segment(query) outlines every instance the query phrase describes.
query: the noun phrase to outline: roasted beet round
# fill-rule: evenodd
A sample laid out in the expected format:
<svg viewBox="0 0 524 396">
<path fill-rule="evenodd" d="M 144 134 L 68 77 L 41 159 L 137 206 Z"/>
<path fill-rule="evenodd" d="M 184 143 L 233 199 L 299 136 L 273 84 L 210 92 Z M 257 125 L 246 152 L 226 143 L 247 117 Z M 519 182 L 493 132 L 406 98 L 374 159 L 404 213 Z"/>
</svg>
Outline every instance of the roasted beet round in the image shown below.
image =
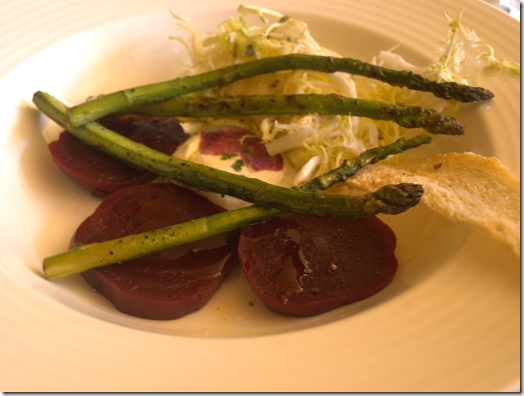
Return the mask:
<svg viewBox="0 0 524 396">
<path fill-rule="evenodd" d="M 392 229 L 375 217 L 359 220 L 344 218 L 319 219 L 308 216 L 281 214 L 263 222 L 243 227 L 239 244 L 239 257 L 250 285 L 255 293 L 266 306 L 280 313 L 293 316 L 310 316 L 320 314 L 341 306 L 366 298 L 376 293 L 389 284 L 397 269 L 397 263 L 394 253 L 396 239 Z"/>
<path fill-rule="evenodd" d="M 209 299 L 223 281 L 237 259 L 238 232 L 217 235 L 197 242 L 171 248 L 135 259 L 101 268 L 90 270 L 82 274 L 89 284 L 109 300 L 122 312 L 142 318 L 162 320 L 176 319 L 200 309 Z M 72 238 L 71 247 L 114 239 L 188 221 L 221 212 L 221 208 L 196 193 L 169 183 L 161 184 L 145 184 L 124 189 L 108 196 L 90 217 L 81 224 Z"/>
<path fill-rule="evenodd" d="M 49 148 L 53 159 L 64 173 L 80 186 L 96 196 L 105 196 L 123 188 L 144 183 L 151 180 L 155 177 L 153 173 L 134 167 L 104 153 L 96 150 L 84 144 L 73 135 L 64 130 L 58 140 L 50 143 Z M 102 125 L 130 139 L 167 154 L 173 153 L 179 145 L 185 141 L 187 137 L 179 123 L 174 117 L 158 117 L 127 115 L 118 117 L 108 117 L 97 121 Z"/>
</svg>

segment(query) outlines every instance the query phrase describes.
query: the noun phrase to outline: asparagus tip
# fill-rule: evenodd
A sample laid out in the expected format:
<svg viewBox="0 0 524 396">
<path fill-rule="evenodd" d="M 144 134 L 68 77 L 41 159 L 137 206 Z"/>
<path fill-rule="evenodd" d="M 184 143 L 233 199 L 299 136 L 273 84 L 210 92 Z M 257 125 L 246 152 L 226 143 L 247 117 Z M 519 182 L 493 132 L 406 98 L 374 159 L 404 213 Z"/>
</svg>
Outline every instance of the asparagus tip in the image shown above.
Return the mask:
<svg viewBox="0 0 524 396">
<path fill-rule="evenodd" d="M 374 192 L 367 195 L 375 199 L 368 203 L 375 205 L 379 205 L 380 209 L 380 213 L 389 214 L 399 214 L 418 204 L 424 192 L 424 189 L 422 185 L 409 183 L 402 183 L 397 185 L 386 185 Z"/>
</svg>

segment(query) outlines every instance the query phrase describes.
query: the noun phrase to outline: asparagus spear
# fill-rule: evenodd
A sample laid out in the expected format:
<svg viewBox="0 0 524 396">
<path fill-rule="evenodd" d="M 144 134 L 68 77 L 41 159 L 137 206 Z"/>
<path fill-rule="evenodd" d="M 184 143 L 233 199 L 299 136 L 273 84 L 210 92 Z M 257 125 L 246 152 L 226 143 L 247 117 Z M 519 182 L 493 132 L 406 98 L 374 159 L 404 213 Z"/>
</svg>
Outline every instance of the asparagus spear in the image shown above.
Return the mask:
<svg viewBox="0 0 524 396">
<path fill-rule="evenodd" d="M 92 269 L 128 260 L 175 246 L 181 245 L 233 230 L 255 222 L 260 221 L 280 213 L 277 209 L 254 206 L 243 208 L 202 218 L 196 220 L 130 236 L 104 242 L 78 246 L 68 251 L 44 259 L 43 264 L 44 273 L 49 280 L 55 279 L 83 272 Z M 397 186 L 385 186 L 375 192 L 363 196 L 360 207 L 359 217 L 366 217 L 371 216 L 379 212 L 400 213 L 417 204 L 423 192 L 422 186 L 411 184 L 406 184 Z M 398 152 L 430 142 L 428 138 L 409 141 L 396 142 L 378 151 L 373 149 L 368 157 L 372 155 L 376 162 L 381 159 L 385 159 L 389 154 Z M 327 188 L 355 173 L 357 168 L 362 167 L 362 161 L 357 159 L 354 166 L 342 165 L 338 178 L 330 178 L 321 185 L 312 181 L 299 188 L 303 191 Z"/>
<path fill-rule="evenodd" d="M 163 116 L 191 117 L 195 118 L 225 116 L 274 115 L 293 114 L 350 115 L 380 120 L 393 121 L 402 126 L 408 128 L 420 127 L 431 133 L 437 134 L 460 135 L 465 132 L 456 119 L 444 116 L 436 111 L 419 107 L 396 104 L 363 99 L 355 99 L 333 94 L 326 95 L 316 94 L 300 94 L 298 95 L 264 95 L 221 97 L 210 97 L 198 98 L 185 96 L 172 98 L 166 101 L 133 107 L 124 111 L 128 113 Z"/>
<path fill-rule="evenodd" d="M 166 100 L 178 96 L 197 91 L 229 84 L 239 80 L 262 74 L 295 69 L 312 70 L 328 73 L 333 73 L 339 71 L 364 76 L 382 81 L 392 85 L 406 87 L 410 89 L 431 92 L 436 96 L 447 99 L 454 99 L 464 102 L 470 102 L 490 99 L 494 96 L 491 91 L 478 87 L 472 87 L 449 82 L 436 82 L 424 78 L 411 72 L 403 71 L 395 71 L 350 58 L 339 58 L 299 54 L 291 54 L 252 61 L 227 67 L 198 75 L 185 77 L 159 83 L 129 89 L 105 95 L 71 108 L 68 114 L 71 125 L 75 127 L 86 124 L 109 114 L 134 106 Z"/>
<path fill-rule="evenodd" d="M 139 257 L 175 246 L 181 245 L 233 230 L 254 222 L 259 221 L 280 213 L 278 210 L 255 206 L 248 207 L 197 219 L 193 221 L 180 224 L 104 242 L 81 245 L 62 253 L 43 259 L 43 268 L 45 276 L 50 280 L 56 279 L 84 272 L 90 269 L 102 267 Z"/>
<path fill-rule="evenodd" d="M 50 95 L 42 92 L 36 92 L 33 98 L 34 103 L 48 116 L 85 143 L 132 164 L 151 171 L 159 175 L 202 190 L 233 196 L 245 201 L 291 213 L 312 215 L 318 217 L 360 217 L 372 208 L 378 213 L 395 213 L 397 209 L 389 204 L 382 205 L 389 200 L 390 190 L 374 196 L 369 195 L 360 197 L 311 193 L 272 185 L 256 179 L 240 176 L 170 156 L 128 139 L 94 122 L 81 127 L 75 128 L 68 123 L 66 106 Z"/>
<path fill-rule="evenodd" d="M 402 152 L 431 142 L 431 139 L 427 136 L 421 135 L 411 139 L 401 138 L 389 145 L 368 149 L 362 153 L 350 163 L 346 161 L 339 167 L 330 171 L 323 175 L 311 180 L 306 184 L 297 188 L 301 191 L 314 191 L 326 189 L 339 182 L 343 182 L 363 168 L 368 165 L 376 163 L 386 158 L 390 155 L 397 154 Z"/>
<path fill-rule="evenodd" d="M 49 280 L 55 279 L 83 272 L 87 270 L 121 262 L 172 247 L 203 239 L 208 237 L 239 228 L 257 221 L 260 221 L 280 213 L 277 209 L 254 206 L 243 208 L 206 217 L 180 224 L 104 242 L 78 246 L 66 252 L 45 258 L 43 262 L 44 273 Z M 359 206 L 359 217 L 368 217 L 381 212 L 389 212 L 393 210 L 396 214 L 404 211 L 418 203 L 423 192 L 422 186 L 413 184 L 394 186 L 385 186 L 377 191 L 363 196 Z"/>
</svg>

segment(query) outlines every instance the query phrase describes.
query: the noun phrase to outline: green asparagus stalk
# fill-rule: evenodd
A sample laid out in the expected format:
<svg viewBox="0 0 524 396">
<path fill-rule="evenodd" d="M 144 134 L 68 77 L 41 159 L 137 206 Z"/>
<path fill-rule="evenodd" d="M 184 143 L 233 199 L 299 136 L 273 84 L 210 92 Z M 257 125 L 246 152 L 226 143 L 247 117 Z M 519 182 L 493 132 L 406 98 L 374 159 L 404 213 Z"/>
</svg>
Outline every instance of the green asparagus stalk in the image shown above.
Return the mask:
<svg viewBox="0 0 524 396">
<path fill-rule="evenodd" d="M 202 218 L 192 221 L 155 230 L 104 242 L 78 246 L 66 252 L 45 258 L 43 262 L 44 273 L 49 280 L 56 279 L 84 272 L 90 269 L 102 267 L 139 257 L 175 246 L 181 245 L 233 230 L 255 222 L 260 221 L 278 214 L 280 210 L 256 206 L 247 207 Z M 396 186 L 385 186 L 373 193 L 366 194 L 367 199 L 363 200 L 360 216 L 367 217 L 389 205 L 403 211 L 418 203 L 423 192 L 422 186 L 407 184 Z"/>
<path fill-rule="evenodd" d="M 280 213 L 278 210 L 255 206 L 248 207 L 197 219 L 193 221 L 180 224 L 104 242 L 81 245 L 62 253 L 43 259 L 43 271 L 48 280 L 52 280 L 84 272 L 93 268 L 97 268 L 129 260 L 172 247 L 181 245 L 233 230 Z"/>
<path fill-rule="evenodd" d="M 326 189 L 339 182 L 343 182 L 368 165 L 376 163 L 386 158 L 391 155 L 400 153 L 410 149 L 415 148 L 423 144 L 427 144 L 431 142 L 431 137 L 420 135 L 411 139 L 401 138 L 389 145 L 369 149 L 360 154 L 357 158 L 350 162 L 346 161 L 339 167 L 332 170 L 316 178 L 311 180 L 306 184 L 297 188 L 301 191 L 314 191 Z"/>
<path fill-rule="evenodd" d="M 256 179 L 240 176 L 170 156 L 128 139 L 96 123 L 91 123 L 79 128 L 72 127 L 68 122 L 67 107 L 51 95 L 38 91 L 33 98 L 34 103 L 45 114 L 85 143 L 122 160 L 153 172 L 159 175 L 202 190 L 232 196 L 254 204 L 296 214 L 306 214 L 318 217 L 350 217 L 359 218 L 374 210 L 373 214 L 382 213 L 394 213 L 399 209 L 395 206 L 403 207 L 403 203 L 395 202 L 392 206 L 387 202 L 391 199 L 389 190 L 384 190 L 381 194 L 358 197 L 353 196 L 329 195 L 301 191 L 272 185 Z"/>
<path fill-rule="evenodd" d="M 298 95 L 263 95 L 224 97 L 209 97 L 199 98 L 184 96 L 175 97 L 166 101 L 128 108 L 124 112 L 137 114 L 161 116 L 190 117 L 196 118 L 226 116 L 275 115 L 295 114 L 300 115 L 312 114 L 327 115 L 349 115 L 380 120 L 393 121 L 406 128 L 420 127 L 431 133 L 437 134 L 460 135 L 465 132 L 456 119 L 444 116 L 436 111 L 420 107 L 395 104 L 364 99 L 355 99 L 333 94 L 324 95 L 318 94 L 300 94 Z"/>
<path fill-rule="evenodd" d="M 169 99 L 182 95 L 214 87 L 227 85 L 239 80 L 248 78 L 263 74 L 295 69 L 314 70 L 327 73 L 342 72 L 364 76 L 398 86 L 420 91 L 431 92 L 438 97 L 466 102 L 470 102 L 490 99 L 494 96 L 491 91 L 478 87 L 472 87 L 449 82 L 436 82 L 424 78 L 411 72 L 392 70 L 350 58 L 339 58 L 299 54 L 286 55 L 262 59 L 231 66 L 198 75 L 179 78 L 164 82 L 132 88 L 105 95 L 71 108 L 68 114 L 71 125 L 76 127 L 86 124 L 104 116 L 120 111 L 126 108 Z"/>
</svg>

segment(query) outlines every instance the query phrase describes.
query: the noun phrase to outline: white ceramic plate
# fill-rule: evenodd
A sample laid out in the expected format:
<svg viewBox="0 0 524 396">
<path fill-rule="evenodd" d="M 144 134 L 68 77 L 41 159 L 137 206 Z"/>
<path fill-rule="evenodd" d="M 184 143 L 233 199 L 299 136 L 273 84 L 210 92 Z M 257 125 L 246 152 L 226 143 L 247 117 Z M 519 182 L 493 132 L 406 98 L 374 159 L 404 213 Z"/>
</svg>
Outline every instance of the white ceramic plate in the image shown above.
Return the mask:
<svg viewBox="0 0 524 396">
<path fill-rule="evenodd" d="M 267 311 L 254 297 L 237 270 L 203 310 L 179 320 L 163 322 L 143 320 L 120 314 L 104 299 L 90 291 L 79 275 L 51 283 L 42 278 L 41 259 L 65 250 L 76 227 L 99 203 L 68 180 L 52 163 L 40 131 L 45 121 L 30 103 L 33 92 L 41 89 L 75 104 L 94 94 L 176 77 L 185 55 L 168 36 L 177 33 L 168 8 L 185 12 L 200 30 L 214 30 L 219 22 L 236 13 L 237 1 L 194 0 L 190 2 L 153 0 L 99 1 L 24 0 L 15 2 L 1 0 L 0 5 L 0 175 L 0 382 L 3 391 L 115 391 L 119 392 L 182 391 L 493 391 L 518 389 L 520 369 L 520 261 L 506 247 L 480 231 L 449 222 L 420 207 L 400 216 L 385 219 L 397 231 L 400 269 L 392 285 L 374 297 L 313 318 L 286 318 Z M 438 0 L 432 1 L 269 0 L 257 3 L 307 21 L 319 42 L 345 55 L 368 60 L 379 51 L 400 43 L 400 51 L 412 63 L 423 64 L 433 58 L 435 49 L 447 29 L 444 10 L 453 15 L 465 7 L 464 24 L 473 26 L 482 40 L 494 46 L 497 57 L 519 61 L 519 23 L 490 6 L 475 0 Z M 518 175 L 520 162 L 519 79 L 503 75 L 481 81 L 498 95 L 491 102 L 472 106 L 458 116 L 468 133 L 461 138 L 440 137 L 424 154 L 440 151 L 470 151 L 497 157 Z"/>
</svg>

